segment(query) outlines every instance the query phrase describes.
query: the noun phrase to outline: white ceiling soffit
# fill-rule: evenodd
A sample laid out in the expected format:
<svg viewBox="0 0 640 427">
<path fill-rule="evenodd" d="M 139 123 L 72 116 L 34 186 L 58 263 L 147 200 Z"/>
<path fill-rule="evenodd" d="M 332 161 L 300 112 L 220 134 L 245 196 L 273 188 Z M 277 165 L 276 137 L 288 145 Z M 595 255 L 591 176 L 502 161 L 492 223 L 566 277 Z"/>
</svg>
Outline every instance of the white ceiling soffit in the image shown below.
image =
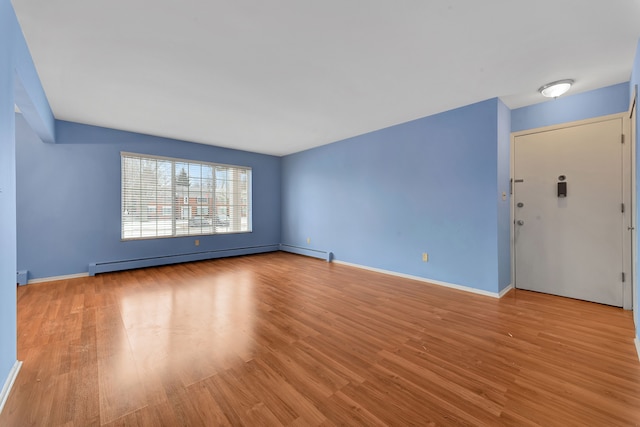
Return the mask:
<svg viewBox="0 0 640 427">
<path fill-rule="evenodd" d="M 634 0 L 489 0 L 426 1 L 422 0 L 225 1 L 183 0 L 12 0 L 56 118 L 256 152 L 284 155 L 498 96 L 512 109 L 546 100 L 536 91 L 544 83 L 565 78 L 577 80 L 570 94 L 628 81 L 640 31 L 640 1 Z"/>
</svg>

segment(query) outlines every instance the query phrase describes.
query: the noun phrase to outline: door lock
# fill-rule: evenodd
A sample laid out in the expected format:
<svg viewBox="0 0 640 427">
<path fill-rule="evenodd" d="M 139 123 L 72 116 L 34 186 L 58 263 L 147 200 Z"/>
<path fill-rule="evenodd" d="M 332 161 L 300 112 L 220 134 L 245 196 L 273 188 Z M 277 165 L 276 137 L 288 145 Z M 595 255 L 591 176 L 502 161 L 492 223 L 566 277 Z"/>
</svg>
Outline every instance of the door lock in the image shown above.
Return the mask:
<svg viewBox="0 0 640 427">
<path fill-rule="evenodd" d="M 524 225 L 524 221 L 522 220 L 518 220 L 517 223 L 517 225 L 521 225 L 520 226 Z"/>
</svg>

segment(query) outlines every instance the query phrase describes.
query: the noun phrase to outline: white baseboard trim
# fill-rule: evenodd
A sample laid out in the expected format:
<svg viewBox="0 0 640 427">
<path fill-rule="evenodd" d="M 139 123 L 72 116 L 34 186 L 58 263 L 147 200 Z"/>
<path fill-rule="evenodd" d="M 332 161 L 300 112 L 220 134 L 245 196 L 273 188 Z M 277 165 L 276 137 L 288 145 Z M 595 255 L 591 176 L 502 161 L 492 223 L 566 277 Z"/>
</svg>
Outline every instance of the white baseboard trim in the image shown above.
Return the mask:
<svg viewBox="0 0 640 427">
<path fill-rule="evenodd" d="M 639 361 L 640 361 L 640 340 L 637 336 L 634 341 L 635 343 L 637 353 Z"/>
<path fill-rule="evenodd" d="M 32 279 L 28 281 L 28 284 L 30 284 L 48 282 L 72 279 L 84 277 L 88 277 L 89 273 L 87 272 L 85 273 L 81 273 L 73 274 L 69 275 L 57 276 L 42 278 Z"/>
<path fill-rule="evenodd" d="M 22 361 L 16 361 L 9 374 L 8 378 L 7 378 L 0 394 L 0 414 L 2 411 L 17 377 L 22 365 Z"/>
<path fill-rule="evenodd" d="M 507 293 L 514 288 L 513 284 L 509 284 L 508 286 L 501 291 L 499 292 L 498 297 L 501 298 Z"/>
<path fill-rule="evenodd" d="M 500 293 L 491 292 L 466 286 L 444 282 L 406 274 L 382 269 L 355 264 L 338 260 L 333 260 L 334 263 L 371 271 L 394 276 L 418 281 L 426 283 L 433 284 L 454 289 L 490 297 L 499 298 L 511 288 L 508 287 Z"/>
</svg>

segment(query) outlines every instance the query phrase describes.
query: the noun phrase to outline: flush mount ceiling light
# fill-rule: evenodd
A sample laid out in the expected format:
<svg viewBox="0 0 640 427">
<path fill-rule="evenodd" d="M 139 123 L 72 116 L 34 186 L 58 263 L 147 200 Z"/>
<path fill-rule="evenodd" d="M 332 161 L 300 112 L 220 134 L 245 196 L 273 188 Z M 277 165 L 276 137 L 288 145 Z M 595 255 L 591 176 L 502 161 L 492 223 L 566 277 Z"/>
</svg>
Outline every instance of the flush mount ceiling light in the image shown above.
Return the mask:
<svg viewBox="0 0 640 427">
<path fill-rule="evenodd" d="M 569 90 L 571 86 L 575 81 L 571 79 L 564 79 L 550 83 L 549 83 L 539 88 L 538 90 L 543 96 L 551 98 L 556 98 L 561 95 L 565 93 Z"/>
</svg>

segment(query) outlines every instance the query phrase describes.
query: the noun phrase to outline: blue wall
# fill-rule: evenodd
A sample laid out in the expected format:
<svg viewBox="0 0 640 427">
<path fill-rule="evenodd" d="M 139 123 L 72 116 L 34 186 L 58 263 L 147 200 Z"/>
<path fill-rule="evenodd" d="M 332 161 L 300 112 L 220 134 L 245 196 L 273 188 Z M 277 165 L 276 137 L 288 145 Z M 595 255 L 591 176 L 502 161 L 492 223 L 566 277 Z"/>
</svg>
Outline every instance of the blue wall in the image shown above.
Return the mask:
<svg viewBox="0 0 640 427">
<path fill-rule="evenodd" d="M 19 113 L 16 122 L 18 181 L 17 187 L 18 219 L 18 270 L 29 270 L 29 279 L 66 275 L 87 272 L 90 263 L 185 254 L 216 250 L 278 244 L 280 240 L 280 158 L 258 154 L 61 121 L 57 121 L 56 144 L 43 144 L 25 123 Z M 253 167 L 253 233 L 183 237 L 147 240 L 121 241 L 121 163 L 120 151 L 157 155 Z M 200 239 L 200 246 L 194 246 L 195 239 Z"/>
<path fill-rule="evenodd" d="M 0 0 L 0 389 L 4 386 L 10 372 L 16 361 L 17 354 L 16 327 L 16 266 L 17 260 L 16 237 L 16 149 L 14 114 L 14 103 L 28 110 L 26 119 L 42 138 L 52 142 L 54 138 L 54 130 L 52 124 L 52 114 L 12 7 L 9 0 Z"/>
<path fill-rule="evenodd" d="M 629 82 L 611 86 L 574 95 L 566 95 L 557 99 L 550 99 L 538 104 L 511 110 L 511 131 L 513 132 L 581 120 L 629 111 Z"/>
<path fill-rule="evenodd" d="M 283 178 L 282 241 L 286 244 L 332 251 L 338 260 L 495 292 L 509 283 L 501 283 L 498 266 L 498 205 L 502 206 L 498 182 L 498 123 L 501 118 L 500 131 L 508 140 L 508 115 L 498 99 L 493 99 L 284 157 L 283 162 Z M 429 263 L 421 262 L 422 252 L 429 252 Z M 508 188 L 508 180 L 499 187 Z M 510 269 L 507 258 L 504 268 Z"/>
<path fill-rule="evenodd" d="M 38 134 L 42 141 L 49 143 L 55 142 L 55 128 L 54 117 L 39 79 L 25 40 L 20 33 L 16 40 L 16 60 L 15 103 L 19 108 L 32 129 Z"/>
<path fill-rule="evenodd" d="M 13 12 L 9 1 L 0 1 L 0 390 L 16 360 L 16 230 L 15 177 L 15 145 L 13 116 L 14 102 L 14 64 L 13 43 L 16 24 L 12 16 Z"/>
</svg>

